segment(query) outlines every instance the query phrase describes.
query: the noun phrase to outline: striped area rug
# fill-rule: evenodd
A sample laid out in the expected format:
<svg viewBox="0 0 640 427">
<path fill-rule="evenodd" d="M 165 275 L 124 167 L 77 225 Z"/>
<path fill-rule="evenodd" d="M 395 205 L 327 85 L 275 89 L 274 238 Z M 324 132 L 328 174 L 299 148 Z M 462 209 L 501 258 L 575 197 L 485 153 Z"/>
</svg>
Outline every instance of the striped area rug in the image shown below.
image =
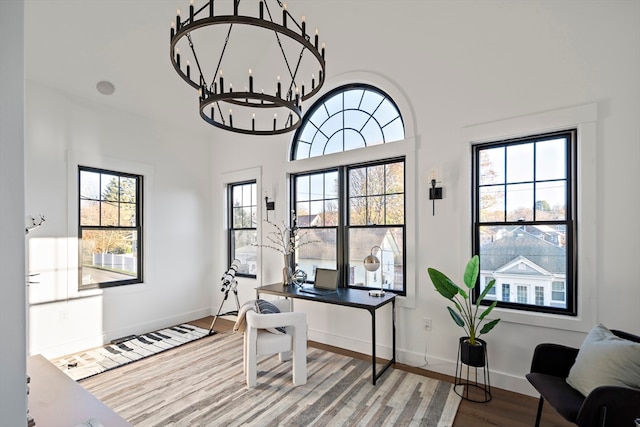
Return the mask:
<svg viewBox="0 0 640 427">
<path fill-rule="evenodd" d="M 102 347 L 51 360 L 51 362 L 76 381 L 119 367 L 182 345 L 207 336 L 209 331 L 190 324 L 185 324 L 131 337 L 116 344 L 109 344 Z"/>
<path fill-rule="evenodd" d="M 260 426 L 424 426 L 443 427 L 452 425 L 460 400 L 449 383 L 391 368 L 379 379 L 376 386 L 371 385 L 371 362 L 308 347 L 308 384 L 296 387 L 292 383 L 291 362 L 279 362 L 277 355 L 261 359 L 258 368 L 257 388 L 247 388 L 242 367 L 242 335 L 226 332 L 210 336 L 124 367 L 82 380 L 81 384 L 135 426 Z"/>
</svg>

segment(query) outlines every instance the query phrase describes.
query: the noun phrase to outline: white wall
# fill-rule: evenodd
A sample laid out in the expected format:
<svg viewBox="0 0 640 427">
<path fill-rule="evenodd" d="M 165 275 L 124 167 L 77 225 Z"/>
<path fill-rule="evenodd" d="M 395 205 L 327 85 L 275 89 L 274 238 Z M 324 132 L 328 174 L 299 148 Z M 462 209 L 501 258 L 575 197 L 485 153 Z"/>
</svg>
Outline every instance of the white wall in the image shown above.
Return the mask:
<svg viewBox="0 0 640 427">
<path fill-rule="evenodd" d="M 25 327 L 26 322 L 24 252 L 24 139 L 24 51 L 23 47 L 24 5 L 22 1 L 1 1 L 0 6 L 0 344 L 0 426 L 15 426 L 26 425 L 27 411 L 26 361 Z"/>
<path fill-rule="evenodd" d="M 76 99 L 50 88 L 28 81 L 26 89 L 26 215 L 45 215 L 46 221 L 43 226 L 30 233 L 27 240 L 29 274 L 40 273 L 37 284 L 31 285 L 29 293 L 29 353 L 54 357 L 97 346 L 114 338 L 145 332 L 208 315 L 212 288 L 211 277 L 210 164 L 211 143 L 206 138 L 141 117 L 111 109 L 93 100 Z M 92 291 L 77 291 L 77 164 L 140 174 L 144 176 L 143 215 L 144 283 Z"/>
<path fill-rule="evenodd" d="M 598 323 L 640 334 L 640 290 L 632 267 L 640 256 L 640 199 L 638 195 L 640 147 L 640 1 L 555 2 L 423 2 L 409 1 L 387 2 L 340 2 L 329 29 L 322 32 L 327 38 L 327 91 L 360 75 L 365 82 L 384 84 L 380 88 L 407 102 L 402 112 L 413 124 L 406 131 L 416 144 L 415 159 L 417 166 L 414 181 L 407 183 L 407 195 L 415 195 L 415 221 L 407 225 L 417 232 L 415 251 L 408 253 L 407 269 L 415 273 L 415 299 L 402 302 L 397 314 L 399 360 L 420 366 L 426 348 L 428 368 L 452 375 L 460 332 L 446 312 L 444 300 L 433 290 L 425 269 L 433 266 L 460 280 L 463 267 L 470 256 L 470 226 L 469 221 L 470 177 L 469 141 L 493 128 L 495 136 L 551 128 L 565 112 L 588 111 L 586 121 L 566 122 L 580 126 L 586 139 L 581 154 L 581 221 L 580 286 L 589 291 L 581 296 L 579 319 L 528 317 L 497 310 L 503 322 L 487 336 L 493 385 L 526 393 L 534 393 L 524 379 L 536 343 L 559 342 L 579 346 L 591 324 Z M 212 156 L 215 228 L 213 241 L 225 241 L 223 212 L 215 204 L 224 201 L 224 180 L 239 170 L 257 167 L 259 184 L 276 200 L 275 218 L 286 217 L 286 162 L 290 136 L 252 139 L 221 133 L 227 152 L 224 157 Z M 368 313 L 308 303 L 299 305 L 308 313 L 312 338 L 364 352 L 370 352 Z M 281 261 L 277 254 L 265 250 L 259 279 L 240 281 L 240 300 L 254 297 L 253 287 L 278 281 Z M 428 191 L 429 172 L 434 168 L 442 172 L 445 199 L 436 202 L 436 215 L 432 217 Z M 423 331 L 423 317 L 432 317 L 432 332 Z M 214 268 L 222 272 L 227 259 L 220 255 Z M 379 342 L 388 342 L 388 328 L 381 331 Z M 215 292 L 214 307 L 219 303 L 222 294 Z"/>
</svg>

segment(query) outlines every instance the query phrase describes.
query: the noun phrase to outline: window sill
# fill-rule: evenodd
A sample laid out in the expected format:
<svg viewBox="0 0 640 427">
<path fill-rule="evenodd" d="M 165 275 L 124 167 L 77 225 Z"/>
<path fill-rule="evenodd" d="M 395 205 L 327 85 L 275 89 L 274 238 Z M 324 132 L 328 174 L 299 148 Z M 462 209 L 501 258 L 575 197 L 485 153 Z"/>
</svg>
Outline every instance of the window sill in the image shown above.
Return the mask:
<svg viewBox="0 0 640 427">
<path fill-rule="evenodd" d="M 562 330 L 581 332 L 588 332 L 593 326 L 591 321 L 579 316 L 575 316 L 545 313 L 529 311 L 522 311 L 497 307 L 492 312 L 490 318 L 500 318 L 501 322 L 517 324 Z"/>
</svg>

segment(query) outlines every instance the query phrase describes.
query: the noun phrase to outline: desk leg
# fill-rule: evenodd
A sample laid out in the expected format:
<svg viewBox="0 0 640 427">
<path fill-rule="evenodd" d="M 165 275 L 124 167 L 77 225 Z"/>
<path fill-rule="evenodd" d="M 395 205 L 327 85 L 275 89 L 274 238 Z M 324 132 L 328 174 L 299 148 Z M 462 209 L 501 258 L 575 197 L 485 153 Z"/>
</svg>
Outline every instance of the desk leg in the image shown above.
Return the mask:
<svg viewBox="0 0 640 427">
<path fill-rule="evenodd" d="M 372 384 L 375 385 L 377 380 L 391 365 L 395 364 L 396 358 L 396 340 L 395 317 L 395 298 L 392 302 L 391 324 L 392 328 L 392 355 L 390 360 L 382 367 L 380 371 L 376 373 L 376 322 L 375 309 L 368 310 L 372 317 Z"/>
<path fill-rule="evenodd" d="M 396 333 L 395 312 L 395 298 L 392 302 L 392 314 L 391 318 L 392 326 L 392 361 L 395 365 L 396 357 Z"/>
<path fill-rule="evenodd" d="M 374 386 L 377 380 L 376 371 L 376 322 L 375 309 L 370 311 L 372 318 L 372 382 Z"/>
</svg>

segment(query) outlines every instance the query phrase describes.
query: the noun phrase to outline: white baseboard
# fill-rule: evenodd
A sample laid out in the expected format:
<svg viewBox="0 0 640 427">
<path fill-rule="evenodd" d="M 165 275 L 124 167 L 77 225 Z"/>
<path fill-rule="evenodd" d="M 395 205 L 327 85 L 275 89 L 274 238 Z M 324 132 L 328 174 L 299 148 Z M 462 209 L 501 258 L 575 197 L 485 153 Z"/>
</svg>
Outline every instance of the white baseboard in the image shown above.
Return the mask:
<svg viewBox="0 0 640 427">
<path fill-rule="evenodd" d="M 147 322 L 141 322 L 117 329 L 104 331 L 100 334 L 82 337 L 69 341 L 60 342 L 55 345 L 32 349 L 29 354 L 41 354 L 46 358 L 50 359 L 59 357 L 98 347 L 110 342 L 115 339 L 131 335 L 137 335 L 157 330 L 209 316 L 211 313 L 211 308 L 204 308 L 171 316 L 161 318 L 157 318 Z"/>
<path fill-rule="evenodd" d="M 396 348 L 396 362 L 455 377 L 456 362 L 455 358 L 449 359 L 438 358 L 427 354 L 425 359 L 425 354 L 413 352 L 400 348 Z M 370 342 L 355 339 L 312 329 L 309 329 L 309 339 L 317 342 L 342 348 L 364 354 L 370 355 L 372 348 Z M 490 364 L 489 374 L 491 386 L 534 397 L 540 396 L 535 389 L 529 384 L 524 375 L 520 376 L 493 370 Z M 391 358 L 391 344 L 378 341 L 376 345 L 376 357 Z"/>
<path fill-rule="evenodd" d="M 131 335 L 135 335 L 173 326 L 177 324 L 184 323 L 205 317 L 210 316 L 211 312 L 210 307 L 161 318 L 154 319 L 151 321 L 143 322 L 113 331 L 106 331 L 102 334 L 104 338 L 103 343 L 107 343 L 115 339 Z"/>
</svg>

